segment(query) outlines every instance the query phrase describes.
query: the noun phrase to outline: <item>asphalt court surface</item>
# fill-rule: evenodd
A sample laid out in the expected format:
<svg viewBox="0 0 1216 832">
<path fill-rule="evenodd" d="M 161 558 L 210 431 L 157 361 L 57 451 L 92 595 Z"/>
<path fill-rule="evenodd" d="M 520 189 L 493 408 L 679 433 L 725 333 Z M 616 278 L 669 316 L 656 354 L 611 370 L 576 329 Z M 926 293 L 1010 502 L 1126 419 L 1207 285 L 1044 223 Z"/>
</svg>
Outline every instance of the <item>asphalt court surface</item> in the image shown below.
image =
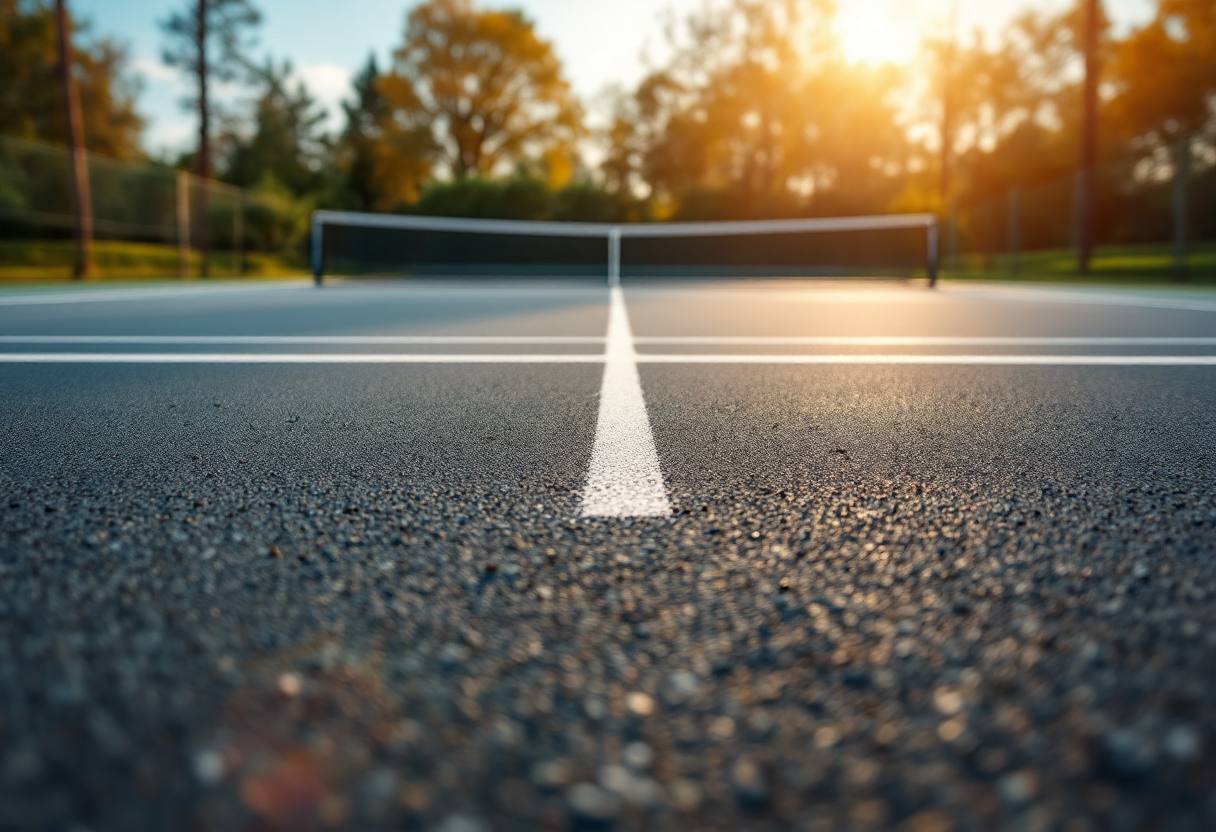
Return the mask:
<svg viewBox="0 0 1216 832">
<path fill-rule="evenodd" d="M 629 283 L 617 294 L 591 282 L 414 283 L 0 295 L 0 480 L 5 498 L 0 543 L 0 829 L 740 829 L 1206 829 L 1216 823 L 1216 663 L 1216 297 L 1199 293 L 833 283 Z"/>
</svg>

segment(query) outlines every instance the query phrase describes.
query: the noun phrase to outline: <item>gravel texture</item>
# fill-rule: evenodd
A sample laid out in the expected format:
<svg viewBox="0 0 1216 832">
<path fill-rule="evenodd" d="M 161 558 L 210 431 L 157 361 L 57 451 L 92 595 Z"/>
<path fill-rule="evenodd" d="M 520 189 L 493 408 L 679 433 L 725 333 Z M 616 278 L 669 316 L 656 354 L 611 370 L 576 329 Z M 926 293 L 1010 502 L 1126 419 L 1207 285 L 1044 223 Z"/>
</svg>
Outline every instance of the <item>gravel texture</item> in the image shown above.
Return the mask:
<svg viewBox="0 0 1216 832">
<path fill-rule="evenodd" d="M 7 367 L 0 381 L 0 829 L 141 832 L 616 830 L 1195 830 L 1216 829 L 1216 372 L 1205 369 L 642 367 L 642 380 L 675 513 L 670 519 L 591 521 L 576 519 L 598 408 L 599 367 Z"/>
</svg>

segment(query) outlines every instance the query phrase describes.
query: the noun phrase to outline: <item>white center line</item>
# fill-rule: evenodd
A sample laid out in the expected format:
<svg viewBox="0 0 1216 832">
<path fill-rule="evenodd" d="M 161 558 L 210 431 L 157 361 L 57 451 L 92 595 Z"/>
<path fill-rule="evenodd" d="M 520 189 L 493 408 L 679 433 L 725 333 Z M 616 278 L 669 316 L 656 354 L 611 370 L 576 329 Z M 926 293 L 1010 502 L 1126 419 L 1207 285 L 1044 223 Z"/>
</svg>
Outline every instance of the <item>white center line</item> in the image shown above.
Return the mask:
<svg viewBox="0 0 1216 832">
<path fill-rule="evenodd" d="M 668 516 L 671 512 L 637 369 L 637 360 L 622 291 L 618 285 L 610 288 L 609 323 L 598 421 L 581 512 L 583 517 L 651 517 Z"/>
</svg>

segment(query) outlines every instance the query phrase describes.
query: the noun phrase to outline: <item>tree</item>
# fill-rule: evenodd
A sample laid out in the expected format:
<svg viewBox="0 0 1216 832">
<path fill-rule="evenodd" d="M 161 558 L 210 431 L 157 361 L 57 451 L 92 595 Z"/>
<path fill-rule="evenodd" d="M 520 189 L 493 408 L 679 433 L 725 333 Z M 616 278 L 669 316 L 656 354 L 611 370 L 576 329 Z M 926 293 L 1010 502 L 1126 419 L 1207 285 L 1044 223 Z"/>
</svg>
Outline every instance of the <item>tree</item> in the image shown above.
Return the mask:
<svg viewBox="0 0 1216 832">
<path fill-rule="evenodd" d="M 734 0 L 704 7 L 682 27 L 669 27 L 672 60 L 645 78 L 631 100 L 619 106 L 603 175 L 616 188 L 640 176 L 655 192 L 655 201 L 682 216 L 707 218 L 884 209 L 894 194 L 890 166 L 898 164 L 904 141 L 894 117 L 892 95 L 898 75 L 891 68 L 850 65 L 843 58 L 835 31 L 835 6 L 826 0 Z"/>
<path fill-rule="evenodd" d="M 85 279 L 92 270 L 92 247 L 93 225 L 87 154 L 85 148 L 79 94 L 74 72 L 71 22 L 65 0 L 56 0 L 56 5 L 61 83 L 67 129 L 65 136 L 71 157 L 69 162 L 72 182 L 76 249 L 76 258 L 73 273 L 75 279 Z"/>
<path fill-rule="evenodd" d="M 375 57 L 371 54 L 366 65 L 353 81 L 354 98 L 342 103 L 347 122 L 338 142 L 339 162 L 345 175 L 345 188 L 352 193 L 360 210 L 388 211 L 405 202 L 416 202 L 421 196 L 423 183 L 430 178 L 437 148 L 431 125 L 423 120 L 415 120 L 394 112 L 381 90 L 382 75 Z"/>
<path fill-rule="evenodd" d="M 381 206 L 384 188 L 375 175 L 376 147 L 389 112 L 388 105 L 378 88 L 381 73 L 374 53 L 369 56 L 367 63 L 353 81 L 354 98 L 341 103 L 347 122 L 339 140 L 346 187 L 356 198 L 359 209 L 365 211 Z"/>
<path fill-rule="evenodd" d="M 1156 17 L 1148 24 L 1134 31 L 1114 49 L 1110 73 L 1118 89 L 1113 104 L 1113 117 L 1126 136 L 1136 143 L 1142 152 L 1172 151 L 1180 140 L 1196 137 L 1209 125 L 1216 102 L 1216 6 L 1185 0 L 1161 0 Z"/>
<path fill-rule="evenodd" d="M 226 159 L 224 179 L 242 187 L 251 187 L 268 174 L 298 197 L 319 190 L 322 185 L 322 169 L 330 154 L 330 143 L 322 130 L 327 115 L 316 103 L 303 83 L 291 83 L 292 67 L 289 61 L 278 65 L 271 58 L 257 72 L 261 88 L 253 108 L 253 132 L 246 137 L 233 130 L 223 137 Z"/>
<path fill-rule="evenodd" d="M 61 80 L 56 12 L 52 6 L 32 0 L 0 0 L 0 103 L 0 124 L 6 136 L 62 144 L 68 132 Z M 90 39 L 88 23 L 71 19 L 74 36 L 72 40 L 72 74 L 79 95 L 82 130 L 88 150 L 111 157 L 126 159 L 141 157 L 139 138 L 144 124 L 134 108 L 136 85 L 126 73 L 127 57 L 125 50 L 113 41 Z"/>
<path fill-rule="evenodd" d="M 245 76 L 251 67 L 246 55 L 251 47 L 248 32 L 260 22 L 260 14 L 249 0 L 187 0 L 186 8 L 173 14 L 160 25 L 167 38 L 162 58 L 165 63 L 189 73 L 196 81 L 196 94 L 183 103 L 188 109 L 197 111 L 199 118 L 198 149 L 196 155 L 197 173 L 201 180 L 199 216 L 203 218 L 199 236 L 204 278 L 208 273 L 209 238 L 206 220 L 209 209 L 208 181 L 212 174 L 210 127 L 210 85 L 212 81 L 229 82 Z"/>
<path fill-rule="evenodd" d="M 541 39 L 522 11 L 479 10 L 471 0 L 429 0 L 409 13 L 402 47 L 396 51 L 392 70 L 377 85 L 391 108 L 391 129 L 398 139 L 416 139 L 423 130 L 431 134 L 437 159 L 459 177 L 504 173 L 522 160 L 538 160 L 556 152 L 572 155 L 581 130 L 580 113 L 551 44 Z"/>
<path fill-rule="evenodd" d="M 1185 272 L 1188 209 L 1187 185 L 1195 140 L 1216 123 L 1216 6 L 1200 0 L 1160 0 L 1156 16 L 1149 24 L 1131 33 L 1115 50 L 1110 72 L 1119 89 L 1112 106 L 1115 124 L 1129 137 L 1137 151 L 1149 159 L 1170 158 L 1174 182 L 1174 232 L 1176 276 Z"/>
</svg>

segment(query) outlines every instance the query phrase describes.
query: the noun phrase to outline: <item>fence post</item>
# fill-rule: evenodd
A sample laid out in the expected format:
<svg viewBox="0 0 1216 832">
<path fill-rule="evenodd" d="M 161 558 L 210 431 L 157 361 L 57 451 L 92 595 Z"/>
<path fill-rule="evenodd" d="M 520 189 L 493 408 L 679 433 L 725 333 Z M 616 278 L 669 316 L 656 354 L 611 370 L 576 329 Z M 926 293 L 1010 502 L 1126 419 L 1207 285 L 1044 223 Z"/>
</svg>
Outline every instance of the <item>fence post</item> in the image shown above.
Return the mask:
<svg viewBox="0 0 1216 832">
<path fill-rule="evenodd" d="M 234 224 L 234 246 L 235 270 L 238 277 L 243 276 L 245 270 L 243 240 L 243 189 L 237 189 L 235 199 Z"/>
<path fill-rule="evenodd" d="M 187 172 L 178 170 L 176 184 L 176 200 L 179 276 L 182 280 L 189 276 L 189 258 L 191 246 L 190 229 L 189 180 Z"/>
<path fill-rule="evenodd" d="M 1185 280 L 1187 273 L 1187 239 L 1189 219 L 1188 190 L 1191 158 L 1191 145 L 1189 137 L 1181 137 L 1175 146 L 1175 161 L 1173 199 L 1173 242 L 1174 274 L 1175 280 Z"/>
<path fill-rule="evenodd" d="M 949 267 L 956 277 L 960 269 L 959 258 L 959 245 L 957 203 L 957 199 L 952 198 L 949 205 L 948 214 L 948 225 L 947 232 Z"/>
<path fill-rule="evenodd" d="M 939 274 L 939 230 L 936 215 L 934 215 L 929 224 L 927 238 L 928 272 L 930 288 L 936 288 Z"/>
<path fill-rule="evenodd" d="M 1019 204 L 1019 192 L 1017 186 L 1011 186 L 1008 195 L 1008 243 L 1009 265 L 1012 277 L 1018 276 L 1020 268 L 1020 227 Z"/>
</svg>

